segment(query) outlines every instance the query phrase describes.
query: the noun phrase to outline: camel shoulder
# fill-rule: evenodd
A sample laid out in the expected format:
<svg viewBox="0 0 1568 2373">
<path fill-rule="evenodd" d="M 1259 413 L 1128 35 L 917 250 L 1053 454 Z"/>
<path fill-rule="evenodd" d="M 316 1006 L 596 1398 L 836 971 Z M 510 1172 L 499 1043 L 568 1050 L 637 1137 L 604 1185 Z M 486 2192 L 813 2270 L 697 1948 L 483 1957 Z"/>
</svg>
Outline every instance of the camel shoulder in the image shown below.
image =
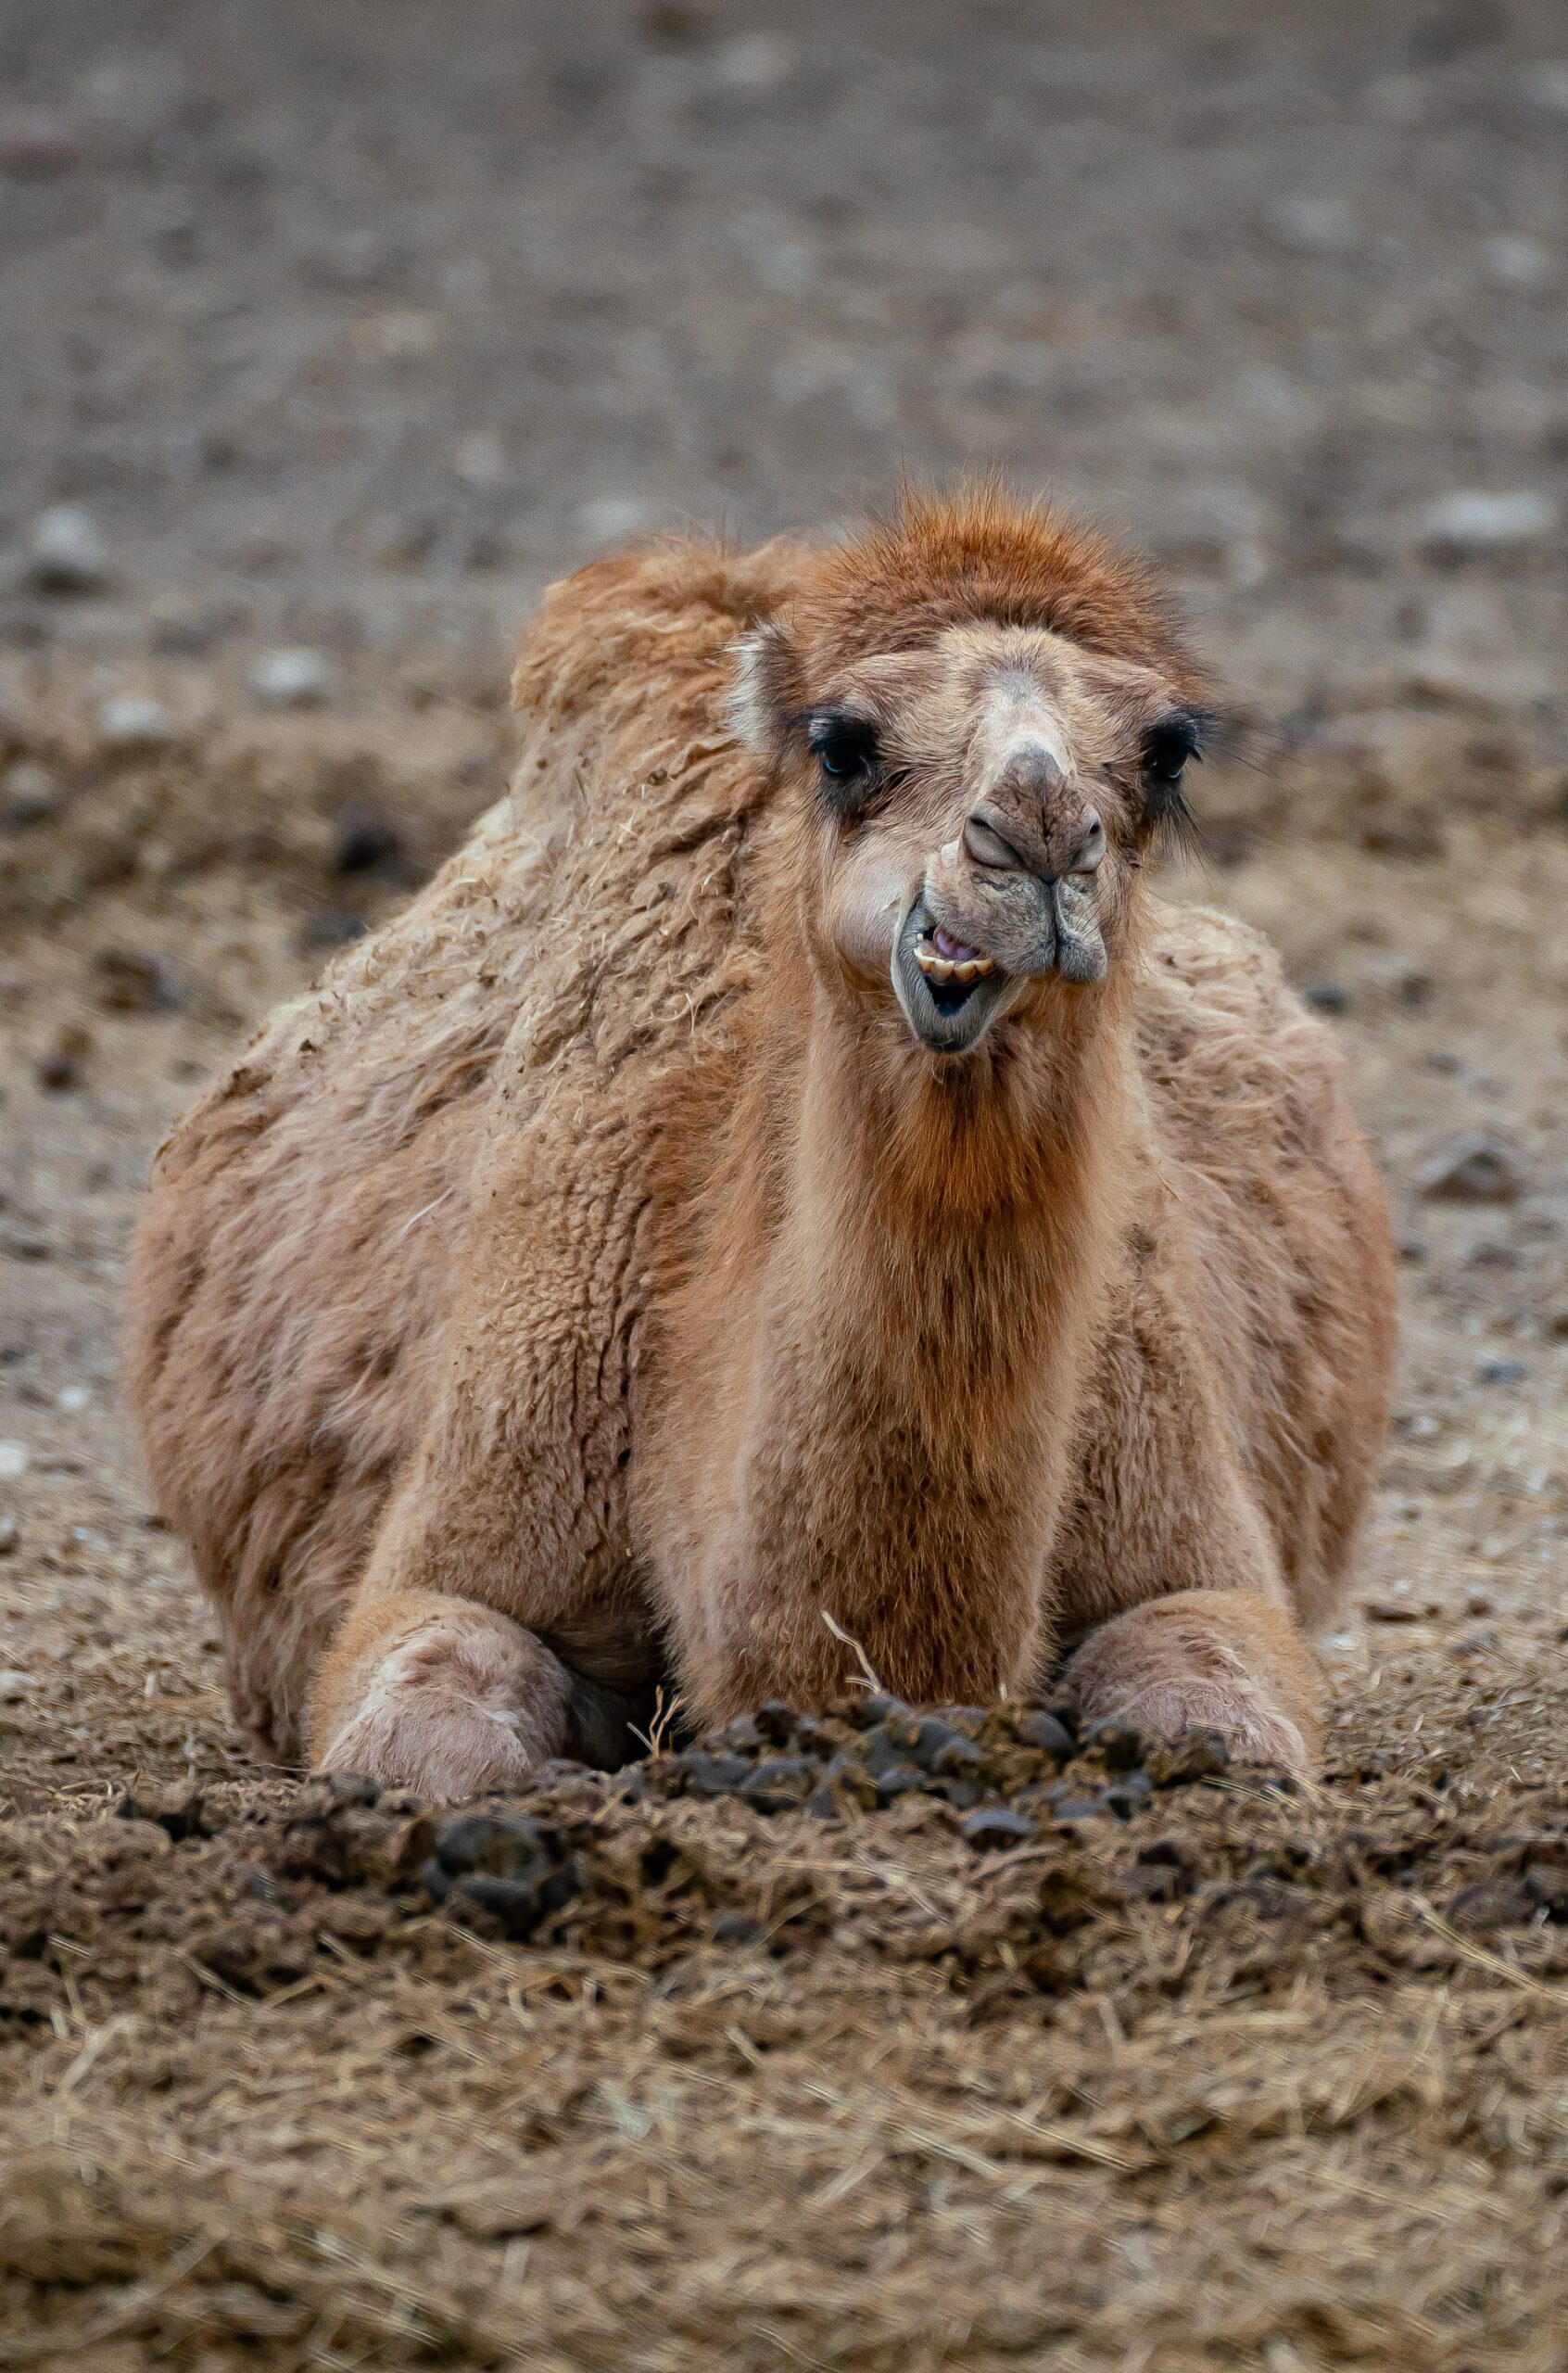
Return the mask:
<svg viewBox="0 0 1568 2373">
<path fill-rule="evenodd" d="M 1191 1133 L 1196 1147 L 1216 1131 L 1230 1138 L 1307 1148 L 1314 1143 L 1342 1088 L 1343 1064 L 1331 1034 L 1287 983 L 1278 952 L 1263 933 L 1220 909 L 1156 903 L 1137 996 L 1137 1047 L 1146 1089 L 1180 1136 Z"/>
</svg>

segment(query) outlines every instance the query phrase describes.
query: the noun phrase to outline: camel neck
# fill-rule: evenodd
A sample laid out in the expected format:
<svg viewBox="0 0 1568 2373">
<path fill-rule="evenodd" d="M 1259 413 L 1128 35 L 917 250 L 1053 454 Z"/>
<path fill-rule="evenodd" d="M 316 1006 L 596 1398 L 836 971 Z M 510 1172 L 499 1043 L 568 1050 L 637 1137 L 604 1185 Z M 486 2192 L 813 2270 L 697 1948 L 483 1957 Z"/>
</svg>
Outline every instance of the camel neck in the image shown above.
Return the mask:
<svg viewBox="0 0 1568 2373">
<path fill-rule="evenodd" d="M 982 1695 L 1028 1681 L 1042 1643 L 1043 1579 L 1096 1313 L 1105 1305 L 1118 1226 L 1125 1097 L 1111 1006 L 1101 996 L 1099 1013 L 1081 1005 L 1056 1039 L 1039 1032 L 944 1070 L 816 1011 L 805 1044 L 770 1084 L 769 1160 L 729 1171 L 733 1200 L 712 1211 L 711 1260 L 687 1302 L 680 1350 L 703 1403 L 700 1449 L 691 1401 L 679 1419 L 702 1478 L 680 1510 L 678 1556 L 714 1610 L 742 1608 L 758 1645 L 752 1686 L 770 1686 L 769 1631 L 790 1625 L 791 1667 L 828 1694 L 841 1682 L 841 1652 L 819 1619 L 825 1608 L 864 1644 L 886 1684 L 909 1696 Z"/>
</svg>

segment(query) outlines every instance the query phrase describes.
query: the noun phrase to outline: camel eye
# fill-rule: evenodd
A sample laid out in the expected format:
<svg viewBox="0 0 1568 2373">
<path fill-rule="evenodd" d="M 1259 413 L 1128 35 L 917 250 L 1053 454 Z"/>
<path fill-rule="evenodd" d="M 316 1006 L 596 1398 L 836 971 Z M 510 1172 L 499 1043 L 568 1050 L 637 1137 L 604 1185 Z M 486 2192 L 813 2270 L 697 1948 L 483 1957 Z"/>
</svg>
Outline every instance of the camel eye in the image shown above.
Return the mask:
<svg viewBox="0 0 1568 2373">
<path fill-rule="evenodd" d="M 809 733 L 809 745 L 821 768 L 827 793 L 835 807 L 854 804 L 875 765 L 877 754 L 874 729 L 861 720 L 836 718 L 817 718 Z"/>
<path fill-rule="evenodd" d="M 1163 719 L 1150 730 L 1144 740 L 1143 757 L 1144 773 L 1155 785 L 1172 786 L 1180 783 L 1187 761 L 1200 757 L 1198 728 L 1195 719 L 1183 714 Z"/>
</svg>

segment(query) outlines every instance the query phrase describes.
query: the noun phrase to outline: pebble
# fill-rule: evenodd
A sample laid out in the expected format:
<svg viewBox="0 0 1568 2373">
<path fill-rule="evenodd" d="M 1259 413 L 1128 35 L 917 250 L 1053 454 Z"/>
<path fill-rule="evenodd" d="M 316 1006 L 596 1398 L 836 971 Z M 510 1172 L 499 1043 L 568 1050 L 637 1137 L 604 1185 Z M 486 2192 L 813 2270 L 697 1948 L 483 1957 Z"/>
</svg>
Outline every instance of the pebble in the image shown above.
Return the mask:
<svg viewBox="0 0 1568 2373">
<path fill-rule="evenodd" d="M 1422 517 L 1424 539 L 1436 548 L 1459 553 L 1498 551 L 1551 536 L 1560 522 L 1561 507 L 1549 495 L 1532 489 L 1497 492 L 1464 489 L 1453 490 L 1429 505 Z"/>
<path fill-rule="evenodd" d="M 1366 852 L 1404 859 L 1429 859 L 1442 857 L 1446 852 L 1446 841 L 1434 818 L 1416 810 L 1404 810 L 1372 818 L 1360 831 L 1359 844 Z"/>
<path fill-rule="evenodd" d="M 1349 992 L 1341 984 L 1331 980 L 1307 985 L 1302 992 L 1305 1002 L 1317 1011 L 1331 1014 L 1341 1014 L 1347 1010 L 1350 1003 Z"/>
<path fill-rule="evenodd" d="M 397 825 L 375 806 L 362 802 L 349 802 L 338 819 L 333 863 L 339 875 L 398 867 L 406 859 L 404 842 Z"/>
<path fill-rule="evenodd" d="M 594 544 L 606 544 L 649 532 L 659 522 L 659 505 L 643 498 L 608 496 L 592 499 L 578 505 L 574 514 L 574 527 L 585 540 Z"/>
<path fill-rule="evenodd" d="M 1490 1140 L 1476 1138 L 1464 1141 L 1436 1156 L 1419 1173 L 1419 1191 L 1428 1199 L 1473 1203 L 1509 1203 L 1517 1200 L 1523 1190 L 1523 1180 L 1514 1160 L 1505 1148 Z"/>
<path fill-rule="evenodd" d="M 11 114 L 0 128 L 0 160 L 7 171 L 19 178 L 51 178 L 70 170 L 80 160 L 81 144 L 75 130 L 65 118 L 42 108 Z"/>
<path fill-rule="evenodd" d="M 31 1454 L 26 1444 L 14 1440 L 0 1440 L 0 1481 L 18 1481 L 28 1474 L 31 1462 Z"/>
<path fill-rule="evenodd" d="M 19 1527 L 15 1516 L 0 1517 L 0 1556 L 7 1556 L 13 1553 L 19 1539 Z"/>
<path fill-rule="evenodd" d="M 1036 1834 L 1032 1823 L 1022 1814 L 1008 1807 L 983 1807 L 965 1816 L 960 1824 L 960 1834 L 969 1845 L 982 1848 L 1002 1848 L 1031 1841 Z"/>
<path fill-rule="evenodd" d="M 82 1085 L 85 1059 L 93 1049 L 90 1033 L 80 1025 L 66 1024 L 57 1032 L 52 1044 L 39 1059 L 35 1068 L 35 1075 L 40 1085 L 50 1092 L 63 1092 Z"/>
<path fill-rule="evenodd" d="M 59 810 L 63 800 L 59 785 L 46 768 L 33 761 L 22 759 L 8 767 L 0 781 L 0 814 L 8 827 L 25 828 L 46 820 Z"/>
<path fill-rule="evenodd" d="M 91 1399 L 90 1388 L 82 1385 L 70 1385 L 62 1389 L 57 1396 L 57 1405 L 63 1414 L 76 1414 L 87 1406 Z"/>
<path fill-rule="evenodd" d="M 1494 1601 L 1489 1593 L 1480 1588 L 1471 1588 L 1466 1593 L 1464 1605 L 1466 1615 L 1473 1617 L 1485 1617 L 1494 1612 Z"/>
<path fill-rule="evenodd" d="M 719 44 L 712 56 L 715 79 L 725 87 L 734 92 L 760 95 L 778 90 L 790 78 L 796 65 L 795 45 L 778 35 L 759 32 L 736 35 Z"/>
<path fill-rule="evenodd" d="M 113 1010 L 142 1013 L 171 1009 L 180 1003 L 180 990 L 171 967 L 161 958 L 140 950 L 106 946 L 94 951 L 93 963 L 102 1004 Z"/>
<path fill-rule="evenodd" d="M 127 694 L 113 697 L 104 704 L 98 713 L 99 732 L 106 742 L 120 748 L 152 747 L 167 740 L 171 727 L 170 714 L 160 702 L 146 697 Z"/>
<path fill-rule="evenodd" d="M 1295 194 L 1279 198 L 1269 210 L 1271 226 L 1281 242 L 1294 252 L 1308 254 L 1342 255 L 1353 252 L 1360 245 L 1362 235 L 1359 220 L 1347 200 L 1334 197 Z"/>
<path fill-rule="evenodd" d="M 1536 240 L 1519 234 L 1505 233 L 1493 235 L 1482 242 L 1481 256 L 1487 277 L 1497 285 L 1521 290 L 1532 290 L 1547 286 L 1556 275 L 1557 259 L 1551 249 Z"/>
<path fill-rule="evenodd" d="M 252 694 L 270 704 L 285 707 L 308 707 L 321 704 L 326 696 L 330 682 L 330 666 L 322 652 L 306 647 L 274 649 L 260 655 L 251 668 L 248 680 Z"/>
<path fill-rule="evenodd" d="M 0 1669 L 0 1703 L 13 1704 L 20 1701 L 34 1685 L 33 1677 L 19 1669 Z"/>
<path fill-rule="evenodd" d="M 45 511 L 34 521 L 29 542 L 28 573 L 34 587 L 49 593 L 82 593 L 101 590 L 108 581 L 110 574 L 107 549 L 94 516 L 84 506 L 62 503 Z"/>
<path fill-rule="evenodd" d="M 1432 1605 L 1406 1596 L 1397 1594 L 1402 1586 L 1396 1585 L 1396 1593 L 1385 1596 L 1370 1598 L 1362 1602 L 1362 1610 L 1368 1620 L 1385 1624 L 1411 1624 L 1428 1619 L 1436 1610 Z"/>
<path fill-rule="evenodd" d="M 1065 1724 L 1048 1710 L 1039 1709 L 1025 1712 L 1018 1718 L 1018 1732 L 1021 1741 L 1049 1755 L 1059 1764 L 1070 1759 L 1074 1750 L 1074 1742 Z"/>
<path fill-rule="evenodd" d="M 1526 1380 L 1531 1371 L 1524 1362 L 1510 1358 L 1493 1358 L 1481 1362 L 1477 1369 L 1477 1381 L 1485 1385 L 1498 1386 L 1511 1385 Z"/>
</svg>

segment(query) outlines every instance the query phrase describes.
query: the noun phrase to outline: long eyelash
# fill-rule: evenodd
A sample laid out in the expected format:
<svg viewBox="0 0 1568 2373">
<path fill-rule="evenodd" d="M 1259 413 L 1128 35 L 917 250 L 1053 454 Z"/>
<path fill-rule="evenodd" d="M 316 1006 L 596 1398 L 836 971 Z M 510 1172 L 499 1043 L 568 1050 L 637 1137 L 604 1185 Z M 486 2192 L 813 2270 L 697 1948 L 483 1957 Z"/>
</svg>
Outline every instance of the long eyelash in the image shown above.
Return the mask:
<svg viewBox="0 0 1568 2373">
<path fill-rule="evenodd" d="M 1163 855 L 1200 858 L 1204 850 L 1203 831 L 1178 782 L 1171 782 L 1162 789 L 1155 818 L 1154 834 L 1157 849 Z"/>
</svg>

